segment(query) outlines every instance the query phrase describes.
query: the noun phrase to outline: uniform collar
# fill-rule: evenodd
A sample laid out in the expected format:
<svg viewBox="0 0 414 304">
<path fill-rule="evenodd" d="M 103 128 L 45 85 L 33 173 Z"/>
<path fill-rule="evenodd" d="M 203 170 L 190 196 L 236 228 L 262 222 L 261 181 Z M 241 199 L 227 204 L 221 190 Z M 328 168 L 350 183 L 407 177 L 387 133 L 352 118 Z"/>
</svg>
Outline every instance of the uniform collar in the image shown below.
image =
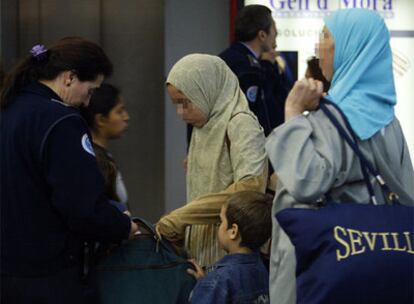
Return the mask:
<svg viewBox="0 0 414 304">
<path fill-rule="evenodd" d="M 42 96 L 53 101 L 61 103 L 65 105 L 66 105 L 62 100 L 52 89 L 45 85 L 39 82 L 33 82 L 26 86 L 23 90 L 24 92 L 28 92 Z"/>
<path fill-rule="evenodd" d="M 247 57 L 251 66 L 260 68 L 260 61 L 256 56 L 256 55 L 252 49 L 245 44 L 241 42 L 236 42 L 232 44 L 231 48 L 239 53 L 241 53 Z"/>
<path fill-rule="evenodd" d="M 240 42 L 240 44 L 241 44 L 248 49 L 251 54 L 257 59 L 259 59 L 259 57 L 257 53 L 248 45 L 246 43 Z"/>
</svg>

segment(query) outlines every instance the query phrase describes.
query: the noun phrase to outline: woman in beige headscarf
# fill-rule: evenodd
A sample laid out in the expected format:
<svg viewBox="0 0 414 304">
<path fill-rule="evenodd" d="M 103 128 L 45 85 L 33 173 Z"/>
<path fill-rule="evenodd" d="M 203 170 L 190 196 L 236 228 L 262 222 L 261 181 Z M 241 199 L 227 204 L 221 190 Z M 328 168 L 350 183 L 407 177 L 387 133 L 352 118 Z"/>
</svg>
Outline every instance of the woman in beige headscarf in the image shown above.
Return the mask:
<svg viewBox="0 0 414 304">
<path fill-rule="evenodd" d="M 263 131 L 254 114 L 250 111 L 245 97 L 240 89 L 237 78 L 219 57 L 202 54 L 192 54 L 181 59 L 172 67 L 167 80 L 167 89 L 172 101 L 177 107 L 177 113 L 185 121 L 194 126 L 188 156 L 187 183 L 187 198 L 188 204 L 161 218 L 156 228 L 162 236 L 176 244 L 183 244 L 184 239 L 190 254 L 199 263 L 204 266 L 212 264 L 224 255 L 217 243 L 217 226 L 221 207 L 231 193 L 244 190 L 265 191 L 267 179 L 267 160 L 264 147 L 265 139 Z"/>
</svg>

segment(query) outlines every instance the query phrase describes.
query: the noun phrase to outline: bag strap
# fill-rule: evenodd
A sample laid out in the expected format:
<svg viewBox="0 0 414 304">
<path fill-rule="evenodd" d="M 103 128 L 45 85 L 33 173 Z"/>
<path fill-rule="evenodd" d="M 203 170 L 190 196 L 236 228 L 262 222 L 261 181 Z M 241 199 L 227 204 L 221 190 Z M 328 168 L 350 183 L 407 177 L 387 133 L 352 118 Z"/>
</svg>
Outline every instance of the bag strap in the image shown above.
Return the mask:
<svg viewBox="0 0 414 304">
<path fill-rule="evenodd" d="M 375 205 L 377 204 L 373 188 L 369 177 L 369 173 L 366 165 L 364 165 L 362 158 L 358 157 L 360 164 L 361 170 L 363 174 L 364 180 L 368 190 L 369 196 L 371 200 L 371 202 Z M 359 148 L 357 138 L 354 132 L 345 116 L 344 116 L 342 111 L 337 107 L 336 108 L 336 104 L 331 103 L 337 110 L 340 114 L 344 121 L 349 133 L 352 137 L 353 142 L 353 145 L 351 145 L 351 149 L 354 144 L 356 148 Z M 342 125 L 337 121 L 335 116 L 331 115 L 331 117 L 335 120 L 336 120 L 337 125 L 333 124 L 338 128 L 337 126 L 342 129 Z M 344 132 L 344 134 L 348 135 L 348 133 Z M 368 164 L 370 164 L 369 161 Z M 329 111 L 327 108 L 326 109 Z M 330 117 L 329 115 L 328 118 Z"/>
<path fill-rule="evenodd" d="M 143 227 L 150 232 L 153 238 L 155 239 L 156 243 L 156 252 L 159 252 L 159 247 L 160 245 L 164 247 L 168 250 L 171 251 L 171 249 L 163 240 L 159 238 L 157 233 L 153 224 L 146 220 L 140 217 L 134 217 L 133 216 L 132 221 Z"/>
<path fill-rule="evenodd" d="M 399 198 L 396 193 L 391 191 L 380 174 L 369 161 L 368 161 L 359 148 L 356 136 L 346 117 L 336 104 L 333 103 L 322 97 L 319 105 L 320 108 L 334 125 L 342 138 L 344 139 L 356 154 L 360 161 L 364 179 L 367 184 L 368 190 L 370 194 L 371 200 L 374 205 L 378 204 L 375 198 L 374 192 L 368 178 L 368 172 L 373 176 L 380 186 L 389 204 L 399 203 Z M 332 105 L 340 114 L 342 118 L 349 133 L 349 135 L 345 129 L 331 111 L 327 108 L 327 104 Z"/>
</svg>

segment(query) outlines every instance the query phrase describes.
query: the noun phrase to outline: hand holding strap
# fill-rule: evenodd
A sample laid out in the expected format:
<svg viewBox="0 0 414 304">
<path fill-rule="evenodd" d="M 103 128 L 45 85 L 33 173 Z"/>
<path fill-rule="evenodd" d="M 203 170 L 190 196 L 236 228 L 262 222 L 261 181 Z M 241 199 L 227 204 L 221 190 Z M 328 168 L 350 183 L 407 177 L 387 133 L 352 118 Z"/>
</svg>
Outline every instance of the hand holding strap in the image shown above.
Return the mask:
<svg viewBox="0 0 414 304">
<path fill-rule="evenodd" d="M 320 108 L 334 125 L 338 131 L 340 135 L 349 145 L 358 157 L 360 160 L 362 170 L 371 198 L 372 203 L 376 205 L 377 204 L 373 190 L 368 178 L 367 177 L 367 172 L 374 176 L 376 180 L 385 194 L 388 204 L 399 203 L 399 198 L 397 194 L 391 191 L 380 174 L 365 157 L 360 150 L 358 146 L 356 136 L 351 127 L 347 119 L 341 110 L 333 103 L 324 98 L 322 98 L 320 102 Z M 335 107 L 340 114 L 344 121 L 349 134 L 348 134 L 344 128 L 333 114 L 327 107 L 326 104 L 329 104 Z"/>
</svg>

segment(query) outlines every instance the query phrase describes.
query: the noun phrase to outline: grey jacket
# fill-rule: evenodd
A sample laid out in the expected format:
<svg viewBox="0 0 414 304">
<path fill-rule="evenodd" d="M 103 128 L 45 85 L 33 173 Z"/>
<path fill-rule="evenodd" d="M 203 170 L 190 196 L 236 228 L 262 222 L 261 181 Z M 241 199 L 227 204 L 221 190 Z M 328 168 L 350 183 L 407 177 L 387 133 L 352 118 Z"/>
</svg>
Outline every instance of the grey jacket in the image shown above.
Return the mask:
<svg viewBox="0 0 414 304">
<path fill-rule="evenodd" d="M 317 110 L 306 115 L 300 115 L 288 121 L 274 130 L 267 139 L 266 148 L 269 158 L 279 179 L 273 206 L 274 214 L 282 209 L 295 206 L 306 206 L 313 203 L 329 191 L 335 201 L 352 201 L 364 203 L 369 201 L 369 195 L 364 182 L 359 160 L 347 143 L 340 137 L 336 129 L 321 110 Z M 358 143 L 362 152 L 380 173 L 392 191 L 396 192 L 400 197 L 401 202 L 407 204 L 414 202 L 414 173 L 407 145 L 397 118 L 369 139 Z M 274 218 L 272 237 L 272 246 L 270 272 L 270 291 L 271 303 L 296 303 L 295 276 L 295 261 L 294 248 Z M 374 190 L 378 202 L 384 203 L 385 199 L 378 185 L 373 180 Z M 344 126 L 343 120 L 340 115 L 332 105 L 328 107 Z"/>
</svg>

